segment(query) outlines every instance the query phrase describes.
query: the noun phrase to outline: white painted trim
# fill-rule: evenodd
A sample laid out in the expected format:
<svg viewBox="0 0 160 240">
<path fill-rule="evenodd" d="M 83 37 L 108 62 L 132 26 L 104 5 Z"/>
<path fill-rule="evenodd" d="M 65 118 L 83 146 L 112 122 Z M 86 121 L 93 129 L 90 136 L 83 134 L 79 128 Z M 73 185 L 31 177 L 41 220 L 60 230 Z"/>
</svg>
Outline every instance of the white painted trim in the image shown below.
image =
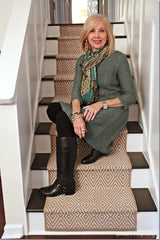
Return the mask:
<svg viewBox="0 0 160 240">
<path fill-rule="evenodd" d="M 4 232 L 2 236 L 2 239 L 19 239 L 24 236 L 24 232 L 23 225 L 19 224 L 11 224 L 13 225 L 8 224 L 6 226 L 5 224 L 4 231 Z"/>
</svg>

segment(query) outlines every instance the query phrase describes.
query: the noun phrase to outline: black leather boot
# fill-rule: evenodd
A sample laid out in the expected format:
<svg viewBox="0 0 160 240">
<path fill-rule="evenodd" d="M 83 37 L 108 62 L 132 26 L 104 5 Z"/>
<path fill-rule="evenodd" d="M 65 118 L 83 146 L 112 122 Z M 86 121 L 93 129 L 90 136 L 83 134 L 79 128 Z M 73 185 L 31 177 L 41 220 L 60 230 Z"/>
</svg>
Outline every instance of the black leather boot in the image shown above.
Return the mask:
<svg viewBox="0 0 160 240">
<path fill-rule="evenodd" d="M 107 154 L 103 154 L 98 151 L 94 149 L 92 149 L 90 154 L 83 159 L 82 159 L 81 163 L 84 164 L 90 164 L 96 162 L 97 160 L 98 159 L 103 156 Z"/>
<path fill-rule="evenodd" d="M 62 194 L 69 195 L 74 194 L 75 192 L 75 182 L 73 177 L 74 167 L 77 155 L 77 142 L 76 137 L 57 137 L 56 140 L 56 146 L 57 166 L 57 178 L 55 182 L 51 185 L 47 187 L 40 188 L 39 191 L 42 195 L 49 197 L 52 197 L 57 196 Z"/>
</svg>

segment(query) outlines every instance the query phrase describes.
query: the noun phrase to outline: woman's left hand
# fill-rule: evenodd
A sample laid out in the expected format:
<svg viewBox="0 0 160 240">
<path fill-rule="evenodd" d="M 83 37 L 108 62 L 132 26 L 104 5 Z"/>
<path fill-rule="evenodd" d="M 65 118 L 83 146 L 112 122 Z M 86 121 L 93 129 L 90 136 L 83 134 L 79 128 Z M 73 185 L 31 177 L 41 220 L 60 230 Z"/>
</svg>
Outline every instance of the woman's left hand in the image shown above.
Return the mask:
<svg viewBox="0 0 160 240">
<path fill-rule="evenodd" d="M 82 108 L 85 109 L 84 114 L 84 120 L 88 122 L 88 121 L 92 121 L 95 117 L 98 112 L 100 111 L 103 106 L 103 102 L 96 102 L 96 103 L 89 105 L 88 105 Z"/>
</svg>

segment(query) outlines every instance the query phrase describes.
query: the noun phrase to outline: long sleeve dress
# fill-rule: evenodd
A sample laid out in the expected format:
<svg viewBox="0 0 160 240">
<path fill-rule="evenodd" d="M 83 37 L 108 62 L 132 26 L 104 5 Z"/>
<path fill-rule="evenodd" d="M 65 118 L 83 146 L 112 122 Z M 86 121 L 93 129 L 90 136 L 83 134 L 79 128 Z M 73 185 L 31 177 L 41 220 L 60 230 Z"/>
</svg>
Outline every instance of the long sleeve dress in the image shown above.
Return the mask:
<svg viewBox="0 0 160 240">
<path fill-rule="evenodd" d="M 97 67 L 98 94 L 98 101 L 102 101 L 117 98 L 120 100 L 124 107 L 110 107 L 107 109 L 101 109 L 93 120 L 85 123 L 87 131 L 85 135 L 85 141 L 92 147 L 102 153 L 106 154 L 110 152 L 113 141 L 124 128 L 128 120 L 129 108 L 130 105 L 136 103 L 136 93 L 134 84 L 127 59 L 125 55 L 119 51 L 114 51 L 111 55 L 101 61 L 101 62 Z M 82 54 L 76 62 L 74 82 L 71 99 L 71 103 L 73 99 L 78 99 L 82 102 L 81 93 L 81 83 L 83 74 L 81 69 L 80 63 L 84 57 Z M 72 108 L 72 104 L 60 102 L 62 109 L 68 116 L 72 122 L 71 118 Z M 84 107 L 82 103 L 81 108 Z"/>
</svg>

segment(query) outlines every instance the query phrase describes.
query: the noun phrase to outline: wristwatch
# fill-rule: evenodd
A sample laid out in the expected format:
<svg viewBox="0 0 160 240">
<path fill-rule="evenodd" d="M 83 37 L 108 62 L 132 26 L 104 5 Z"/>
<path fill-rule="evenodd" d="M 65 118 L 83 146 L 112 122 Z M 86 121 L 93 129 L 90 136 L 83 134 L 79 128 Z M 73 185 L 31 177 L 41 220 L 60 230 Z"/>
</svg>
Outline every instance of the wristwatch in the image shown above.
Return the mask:
<svg viewBox="0 0 160 240">
<path fill-rule="evenodd" d="M 106 101 L 103 101 L 103 109 L 108 109 L 108 105 L 107 105 Z"/>
</svg>

